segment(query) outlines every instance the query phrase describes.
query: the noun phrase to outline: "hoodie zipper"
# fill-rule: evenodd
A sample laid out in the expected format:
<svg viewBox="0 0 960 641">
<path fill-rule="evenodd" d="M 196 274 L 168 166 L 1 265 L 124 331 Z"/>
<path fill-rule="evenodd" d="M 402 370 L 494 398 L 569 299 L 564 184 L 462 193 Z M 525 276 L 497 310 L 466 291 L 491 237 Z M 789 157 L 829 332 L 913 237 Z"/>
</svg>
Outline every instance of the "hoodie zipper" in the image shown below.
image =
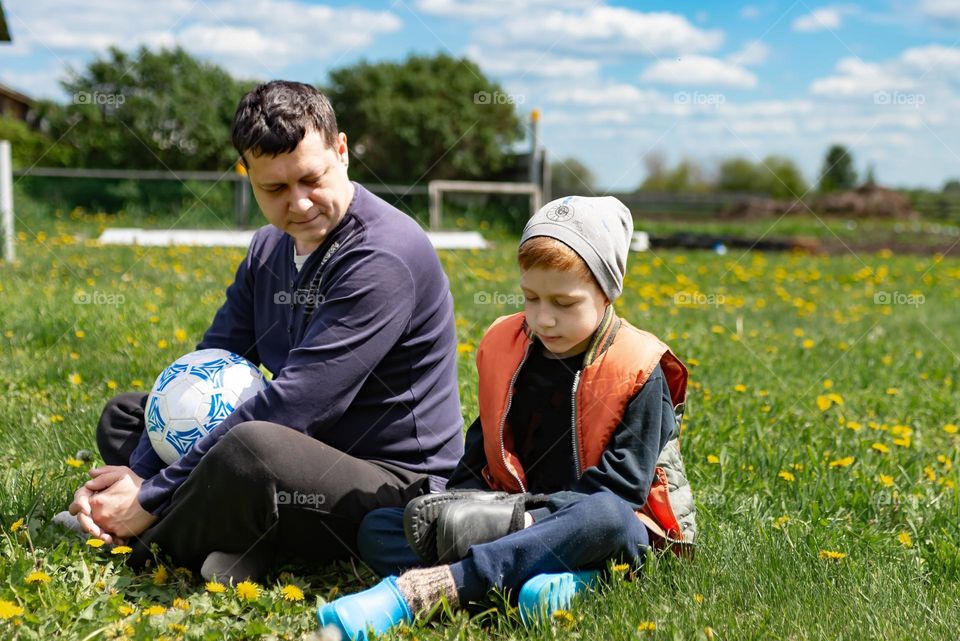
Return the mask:
<svg viewBox="0 0 960 641">
<path fill-rule="evenodd" d="M 511 468 L 507 463 L 504 442 L 504 433 L 505 423 L 511 407 L 512 403 L 514 389 L 519 373 L 529 356 L 534 343 L 532 342 L 528 346 L 524 355 L 519 365 L 512 376 L 509 388 L 507 405 L 501 419 L 499 427 L 499 443 L 501 458 L 504 467 L 518 483 L 522 493 L 526 493 L 526 489 L 523 483 L 519 477 Z"/>
<path fill-rule="evenodd" d="M 578 370 L 575 375 L 572 390 L 572 417 L 571 415 L 572 429 L 573 456 L 575 467 L 576 477 L 577 481 L 581 478 L 582 474 L 579 456 L 578 438 L 577 429 L 577 394 L 582 370 Z"/>
</svg>

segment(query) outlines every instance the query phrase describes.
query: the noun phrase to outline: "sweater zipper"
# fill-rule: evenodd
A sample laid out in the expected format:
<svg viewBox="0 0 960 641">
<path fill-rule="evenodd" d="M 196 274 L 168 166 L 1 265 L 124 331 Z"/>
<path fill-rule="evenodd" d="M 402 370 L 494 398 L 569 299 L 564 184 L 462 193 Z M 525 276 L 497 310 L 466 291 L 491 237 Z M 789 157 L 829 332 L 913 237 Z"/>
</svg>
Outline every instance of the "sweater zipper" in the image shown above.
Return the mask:
<svg viewBox="0 0 960 641">
<path fill-rule="evenodd" d="M 512 471 L 511 467 L 507 464 L 504 441 L 504 430 L 507 417 L 512 404 L 513 392 L 519 373 L 526 361 L 531 351 L 533 344 L 532 342 L 527 348 L 525 353 L 519 365 L 512 376 L 509 388 L 507 405 L 501 419 L 499 427 L 499 444 L 501 459 L 505 469 L 510 473 L 517 482 L 520 488 L 522 493 L 526 493 L 526 489 L 519 476 Z"/>
<path fill-rule="evenodd" d="M 581 478 L 582 474 L 579 456 L 579 451 L 577 433 L 577 395 L 581 373 L 582 370 L 578 370 L 575 375 L 572 391 L 572 432 L 573 454 L 577 481 Z"/>
</svg>

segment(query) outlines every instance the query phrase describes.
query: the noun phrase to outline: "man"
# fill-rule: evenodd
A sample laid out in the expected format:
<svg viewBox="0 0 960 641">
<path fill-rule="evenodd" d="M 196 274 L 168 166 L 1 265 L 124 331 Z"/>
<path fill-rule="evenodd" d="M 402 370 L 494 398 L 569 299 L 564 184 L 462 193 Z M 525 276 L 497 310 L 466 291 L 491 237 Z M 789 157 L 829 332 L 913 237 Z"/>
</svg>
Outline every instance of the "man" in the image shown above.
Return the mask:
<svg viewBox="0 0 960 641">
<path fill-rule="evenodd" d="M 275 81 L 258 86 L 242 99 L 235 116 L 232 136 L 268 225 L 257 231 L 220 308 L 197 349 L 222 348 L 242 355 L 276 375 L 267 389 L 245 403 L 173 465 L 164 467 L 144 431 L 145 394 L 121 394 L 107 404 L 97 430 L 98 445 L 106 466 L 90 471 L 93 478 L 77 491 L 70 509 L 87 532 L 108 542 L 133 540 L 130 564 L 139 568 L 151 557 L 150 545 L 155 543 L 179 565 L 201 568 L 205 577 L 256 578 L 283 562 L 327 562 L 353 553 L 358 523 L 368 511 L 381 506 L 402 506 L 414 496 L 442 488 L 464 450 L 456 374 L 456 338 L 449 282 L 427 237 L 414 221 L 348 178 L 347 136 L 338 130 L 331 104 L 319 90 L 301 83 Z"/>
</svg>

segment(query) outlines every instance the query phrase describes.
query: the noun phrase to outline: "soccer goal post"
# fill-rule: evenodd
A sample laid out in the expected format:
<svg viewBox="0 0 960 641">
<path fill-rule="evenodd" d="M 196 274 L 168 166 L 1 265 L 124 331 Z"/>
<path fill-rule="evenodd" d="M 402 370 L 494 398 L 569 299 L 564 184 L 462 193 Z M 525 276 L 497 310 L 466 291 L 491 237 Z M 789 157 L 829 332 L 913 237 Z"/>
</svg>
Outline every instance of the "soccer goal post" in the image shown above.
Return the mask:
<svg viewBox="0 0 960 641">
<path fill-rule="evenodd" d="M 431 230 L 440 230 L 442 218 L 442 204 L 443 194 L 449 192 L 461 192 L 499 194 L 511 194 L 528 195 L 530 199 L 531 215 L 541 208 L 542 193 L 540 188 L 537 184 L 531 183 L 478 181 L 433 180 L 428 183 L 429 207 L 429 225 Z"/>
<path fill-rule="evenodd" d="M 3 232 L 3 260 L 8 264 L 12 263 L 15 258 L 14 244 L 12 158 L 10 141 L 0 140 L 0 222 Z"/>
</svg>

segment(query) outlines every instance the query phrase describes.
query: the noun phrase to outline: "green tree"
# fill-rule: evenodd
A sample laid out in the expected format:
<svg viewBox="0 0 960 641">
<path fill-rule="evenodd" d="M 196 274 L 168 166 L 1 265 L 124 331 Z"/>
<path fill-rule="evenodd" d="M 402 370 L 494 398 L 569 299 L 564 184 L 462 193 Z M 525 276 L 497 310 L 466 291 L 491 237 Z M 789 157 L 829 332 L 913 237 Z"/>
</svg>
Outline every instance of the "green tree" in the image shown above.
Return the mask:
<svg viewBox="0 0 960 641">
<path fill-rule="evenodd" d="M 772 155 L 765 158 L 758 166 L 758 172 L 760 176 L 759 190 L 774 198 L 785 199 L 795 199 L 803 197 L 809 188 L 807 183 L 802 173 L 792 160 L 784 156 Z"/>
<path fill-rule="evenodd" d="M 36 108 L 42 128 L 54 139 L 73 149 L 75 167 L 212 170 L 224 170 L 232 165 L 236 157 L 230 141 L 231 123 L 239 100 L 252 83 L 239 83 L 220 67 L 196 60 L 180 48 L 152 52 L 144 48 L 132 55 L 111 47 L 105 56 L 92 61 L 84 71 L 72 74 L 61 83 L 70 98 L 66 106 L 44 101 Z"/>
<path fill-rule="evenodd" d="M 515 105 L 523 98 L 506 94 L 500 86 L 486 78 L 474 62 L 442 54 L 434 57 L 413 56 L 402 62 L 363 63 L 331 71 L 329 86 L 324 89 L 332 102 L 340 127 L 348 136 L 352 153 L 351 173 L 360 180 L 406 183 L 444 178 L 485 178 L 505 167 L 510 160 L 509 145 L 523 136 Z"/>
<path fill-rule="evenodd" d="M 820 192 L 828 192 L 837 190 L 852 189 L 857 185 L 857 175 L 852 157 L 846 146 L 835 144 L 828 149 L 821 172 L 819 186 Z"/>
<path fill-rule="evenodd" d="M 592 195 L 595 191 L 595 176 L 585 165 L 575 158 L 569 158 L 551 163 L 551 196 L 555 198 L 570 195 Z"/>
<path fill-rule="evenodd" d="M 655 152 L 645 156 L 644 161 L 648 175 L 640 187 L 640 191 L 675 193 L 702 192 L 710 190 L 710 185 L 705 178 L 702 167 L 692 159 L 683 159 L 672 169 L 668 168 L 662 154 Z"/>
<path fill-rule="evenodd" d="M 18 167 L 28 167 L 33 165 L 54 166 L 59 167 L 69 165 L 72 159 L 73 151 L 70 147 L 55 143 L 50 137 L 40 132 L 33 130 L 22 121 L 10 118 L 0 117 L 0 140 L 8 140 L 11 144 L 11 148 L 13 164 Z"/>
</svg>

